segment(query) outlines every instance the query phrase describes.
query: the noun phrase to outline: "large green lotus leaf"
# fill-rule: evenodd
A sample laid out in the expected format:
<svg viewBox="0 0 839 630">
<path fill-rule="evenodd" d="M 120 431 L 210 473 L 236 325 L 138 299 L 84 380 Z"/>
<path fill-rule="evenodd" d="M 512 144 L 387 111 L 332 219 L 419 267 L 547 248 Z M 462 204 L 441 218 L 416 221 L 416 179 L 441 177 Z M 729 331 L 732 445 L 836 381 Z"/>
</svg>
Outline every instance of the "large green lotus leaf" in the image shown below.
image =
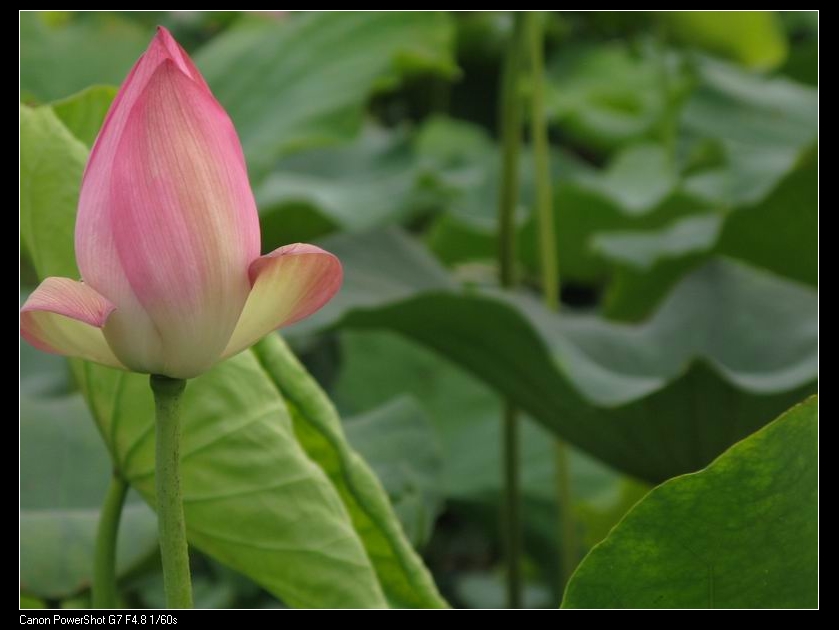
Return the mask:
<svg viewBox="0 0 839 630">
<path fill-rule="evenodd" d="M 732 59 L 752 68 L 769 69 L 776 67 L 784 61 L 788 52 L 786 36 L 779 19 L 773 12 L 765 11 L 669 11 L 656 14 L 662 21 L 667 35 L 681 42 L 703 48 L 709 51 Z"/>
<path fill-rule="evenodd" d="M 20 11 L 20 78 L 22 98 L 45 102 L 66 97 L 93 84 L 120 84 L 149 42 L 152 32 L 111 13 L 77 13 Z"/>
<path fill-rule="evenodd" d="M 284 402 L 250 351 L 224 363 L 189 383 L 183 402 L 182 482 L 188 538 L 196 547 L 255 580 L 292 607 L 346 606 L 351 607 L 377 607 L 386 605 L 379 581 L 340 499 L 322 470 L 307 456 L 294 437 L 291 422 Z M 154 410 L 147 377 L 79 363 L 77 372 L 86 397 L 115 462 L 130 483 L 150 504 L 154 504 Z"/>
<path fill-rule="evenodd" d="M 615 267 L 615 275 L 606 297 L 606 312 L 610 317 L 627 320 L 637 320 L 648 314 L 685 272 L 694 268 L 713 253 L 734 257 L 762 267 L 785 277 L 815 286 L 818 281 L 818 170 L 815 150 L 808 150 L 800 158 L 797 167 L 782 179 L 762 201 L 736 208 L 724 215 L 702 215 L 678 219 L 659 231 L 631 231 L 602 233 L 594 238 L 593 247 L 601 256 L 610 260 Z"/>
<path fill-rule="evenodd" d="M 94 552 L 100 507 L 106 493 L 112 468 L 98 433 L 81 396 L 77 394 L 50 397 L 39 391 L 37 398 L 30 394 L 21 399 L 20 434 L 21 461 L 20 478 L 21 497 L 20 530 L 21 591 L 30 595 L 50 599 L 62 599 L 73 596 L 91 585 Z M 137 496 L 130 495 L 122 515 L 117 551 L 117 573 L 124 573 L 157 551 L 157 523 L 153 513 Z M 22 375 L 22 386 L 31 391 L 31 380 L 41 376 L 28 371 Z"/>
<path fill-rule="evenodd" d="M 565 593 L 563 608 L 810 608 L 818 607 L 818 402 L 815 396 L 788 411 L 758 432 L 733 446 L 703 471 L 670 480 L 648 494 L 625 517 L 602 543 L 593 549 L 574 574 Z"/>
<path fill-rule="evenodd" d="M 421 72 L 435 72 L 451 78 L 457 71 L 452 56 L 454 31 L 448 15 L 436 12 L 322 12 L 290 16 L 282 20 L 248 21 L 216 37 L 196 54 L 196 61 L 219 100 L 230 114 L 241 137 L 250 166 L 260 175 L 272 166 L 275 159 L 292 151 L 351 138 L 361 130 L 366 100 L 375 89 L 392 85 L 405 75 Z"/>
<path fill-rule="evenodd" d="M 318 452 L 306 452 L 295 438 L 285 402 L 276 385 L 283 379 L 266 373 L 253 352 L 245 352 L 189 384 L 185 400 L 184 463 L 183 475 L 189 538 L 196 546 L 263 585 L 290 606 L 380 607 L 390 602 L 414 606 L 438 606 L 443 604 L 427 572 L 402 532 L 384 491 L 377 482 L 369 482 L 361 505 L 375 503 L 376 517 L 364 532 L 356 531 L 335 482 L 345 475 L 359 476 L 362 469 L 375 481 L 375 477 L 338 432 L 329 436 L 354 467 L 330 468 L 332 479 L 323 473 L 332 461 L 316 461 Z M 22 164 L 29 165 L 22 175 L 22 225 L 44 226 L 22 232 L 39 275 L 75 276 L 72 230 L 80 178 L 62 180 L 64 185 L 44 180 L 45 174 L 60 172 L 58 163 L 70 156 L 84 164 L 84 148 L 47 108 L 23 108 L 22 113 Z M 147 378 L 78 362 L 76 370 L 88 403 L 117 465 L 148 502 L 153 503 L 153 413 Z M 316 438 L 328 422 L 309 413 Z M 403 584 L 412 580 L 413 588 L 406 596 Z M 295 379 L 306 379 L 298 369 Z M 398 560 L 391 555 L 398 548 Z"/>
<path fill-rule="evenodd" d="M 424 545 L 431 535 L 436 518 L 441 508 L 443 459 L 441 447 L 427 414 L 413 397 L 401 395 L 372 409 L 345 419 L 344 428 L 349 441 L 367 461 L 384 486 L 408 537 L 416 548 Z"/>
<path fill-rule="evenodd" d="M 816 293 L 729 260 L 713 261 L 681 282 L 650 321 L 640 326 L 616 325 L 596 318 L 568 315 L 557 318 L 532 297 L 454 289 L 432 259 L 406 237 L 392 230 L 361 237 L 342 236 L 331 239 L 326 246 L 341 257 L 346 271 L 343 291 L 326 309 L 295 328 L 300 333 L 330 325 L 390 329 L 420 341 L 465 367 L 553 431 L 610 464 L 653 482 L 702 467 L 735 441 L 761 426 L 766 418 L 813 389 L 816 372 Z"/>
</svg>

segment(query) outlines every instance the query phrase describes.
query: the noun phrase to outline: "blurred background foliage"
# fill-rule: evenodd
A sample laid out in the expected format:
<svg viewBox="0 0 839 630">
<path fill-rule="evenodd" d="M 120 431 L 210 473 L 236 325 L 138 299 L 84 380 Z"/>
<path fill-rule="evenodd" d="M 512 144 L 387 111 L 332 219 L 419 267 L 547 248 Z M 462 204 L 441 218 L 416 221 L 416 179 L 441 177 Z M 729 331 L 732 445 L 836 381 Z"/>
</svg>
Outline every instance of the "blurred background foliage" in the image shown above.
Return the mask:
<svg viewBox="0 0 839 630">
<path fill-rule="evenodd" d="M 55 182 L 75 179 L 116 89 L 158 24 L 166 25 L 191 54 L 236 124 L 244 145 L 263 227 L 263 252 L 292 241 L 318 241 L 342 257 L 347 279 L 340 296 L 317 316 L 283 333 L 341 412 L 347 439 L 383 482 L 409 540 L 422 554 L 445 598 L 456 607 L 492 607 L 504 605 L 497 516 L 501 488 L 499 439 L 502 396 L 514 400 L 529 416 L 522 429 L 527 606 L 555 606 L 560 599 L 551 435 L 556 433 L 580 448 L 572 453 L 574 511 L 584 547 L 564 551 L 579 559 L 657 482 L 700 468 L 815 389 L 817 369 L 818 189 L 817 137 L 818 21 L 817 12 L 547 13 L 547 93 L 563 313 L 556 317 L 540 306 L 532 156 L 522 151 L 523 182 L 517 217 L 517 264 L 524 288 L 512 296 L 494 287 L 499 150 L 496 126 L 499 71 L 512 20 L 504 13 L 380 13 L 22 12 L 21 19 L 21 102 L 34 113 L 47 103 L 77 144 L 56 168 Z M 86 606 L 96 516 L 107 482 L 108 460 L 65 361 L 21 347 L 21 605 Z M 153 514 L 137 499 L 125 511 L 120 564 L 126 605 L 161 606 Z M 195 553 L 197 606 L 281 606 L 272 594 L 208 556 Z M 32 290 L 45 255 L 30 244 L 39 229 L 66 251 L 72 224 L 42 224 L 23 222 L 22 292 Z M 22 128 L 22 195 L 26 204 L 46 199 L 74 207 L 75 198 L 41 187 L 26 188 L 25 177 L 47 166 L 26 151 L 28 132 L 44 147 L 57 136 Z"/>
</svg>

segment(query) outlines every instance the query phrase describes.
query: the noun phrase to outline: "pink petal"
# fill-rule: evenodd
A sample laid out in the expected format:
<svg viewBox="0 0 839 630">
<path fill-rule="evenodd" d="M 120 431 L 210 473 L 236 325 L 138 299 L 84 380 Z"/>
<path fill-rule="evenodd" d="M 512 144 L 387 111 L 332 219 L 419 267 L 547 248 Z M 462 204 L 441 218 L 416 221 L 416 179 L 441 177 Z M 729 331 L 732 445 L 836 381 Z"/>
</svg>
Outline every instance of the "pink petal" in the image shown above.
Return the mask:
<svg viewBox="0 0 839 630">
<path fill-rule="evenodd" d="M 117 254 L 132 293 L 154 324 L 163 348 L 162 365 L 152 366 L 161 373 L 186 378 L 208 369 L 219 357 L 230 338 L 250 290 L 247 269 L 259 252 L 259 230 L 257 213 L 238 139 L 228 116 L 208 93 L 182 72 L 173 61 L 166 60 L 158 68 L 131 112 L 113 161 L 110 183 L 110 214 L 112 234 Z M 119 356 L 130 351 L 134 339 L 120 337 L 114 341 L 109 330 L 105 332 Z"/>
<path fill-rule="evenodd" d="M 151 371 L 163 365 L 162 342 L 159 338 L 154 323 L 144 310 L 130 287 L 117 251 L 112 229 L 110 194 L 110 181 L 114 157 L 130 113 L 156 70 L 164 61 L 172 60 L 204 89 L 209 90 L 200 74 L 166 29 L 159 28 L 157 34 L 129 74 L 113 102 L 95 143 L 86 167 L 81 189 L 76 225 L 75 246 L 77 263 L 84 280 L 119 306 L 119 314 L 110 321 L 109 332 L 124 361 L 140 371 Z M 119 339 L 133 338 L 139 343 L 118 343 Z"/>
<path fill-rule="evenodd" d="M 343 275 L 342 266 L 337 257 L 315 246 L 306 244 L 294 244 L 285 246 L 257 259 L 251 264 L 249 272 L 253 285 L 244 310 L 223 356 L 229 357 L 247 348 L 271 331 L 294 323 L 316 312 L 332 298 L 341 286 Z"/>
<path fill-rule="evenodd" d="M 85 284 L 65 278 L 50 277 L 44 280 L 30 296 L 22 308 L 20 316 L 21 334 L 31 345 L 45 352 L 83 358 L 113 367 L 124 368 L 109 347 L 102 332 L 102 328 L 115 308 L 110 302 Z"/>
</svg>

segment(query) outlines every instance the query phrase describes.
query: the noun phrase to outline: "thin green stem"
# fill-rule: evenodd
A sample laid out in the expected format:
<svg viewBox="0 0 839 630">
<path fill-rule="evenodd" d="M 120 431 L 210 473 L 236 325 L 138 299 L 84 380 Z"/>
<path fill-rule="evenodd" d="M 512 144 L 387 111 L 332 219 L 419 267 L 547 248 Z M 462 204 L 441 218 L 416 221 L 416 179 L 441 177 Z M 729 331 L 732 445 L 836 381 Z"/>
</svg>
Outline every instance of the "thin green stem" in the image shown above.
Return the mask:
<svg viewBox="0 0 839 630">
<path fill-rule="evenodd" d="M 116 472 L 112 477 L 101 509 L 97 532 L 94 561 L 92 588 L 92 608 L 109 609 L 118 607 L 117 597 L 116 560 L 116 546 L 121 515 L 129 484 L 121 477 Z"/>
<path fill-rule="evenodd" d="M 542 22 L 538 13 L 531 12 L 527 14 L 528 22 L 528 36 L 531 71 L 531 138 L 535 168 L 536 198 L 542 285 L 544 300 L 547 306 L 553 310 L 559 310 L 559 289 L 560 285 L 559 270 L 556 247 L 556 235 L 553 206 L 549 145 L 544 103 L 544 84 L 543 33 Z"/>
<path fill-rule="evenodd" d="M 506 53 L 501 81 L 501 92 L 499 118 L 502 149 L 502 163 L 499 196 L 499 232 L 498 251 L 499 275 L 501 286 L 508 287 L 515 285 L 515 211 L 518 203 L 519 191 L 519 158 L 521 143 L 521 103 L 520 80 L 523 22 L 521 13 L 515 13 L 513 34 Z"/>
<path fill-rule="evenodd" d="M 536 173 L 536 195 L 542 287 L 545 304 L 551 310 L 559 311 L 560 276 L 557 252 L 548 135 L 544 104 L 544 62 L 543 58 L 544 38 L 541 18 L 537 12 L 530 12 L 528 16 L 528 38 L 532 78 L 531 95 L 531 135 Z M 577 545 L 573 509 L 572 491 L 568 459 L 568 449 L 562 440 L 557 438 L 555 445 L 556 496 L 559 508 L 559 530 L 561 554 L 560 585 L 564 586 L 575 566 Z"/>
<path fill-rule="evenodd" d="M 155 476 L 157 500 L 158 523 L 165 595 L 167 608 L 191 608 L 193 604 L 187 540 L 180 484 L 180 400 L 186 384 L 185 380 L 152 375 L 149 382 L 154 393 L 156 417 L 156 449 Z"/>
<path fill-rule="evenodd" d="M 503 508 L 504 512 L 504 532 L 507 561 L 507 604 L 509 608 L 520 608 L 522 604 L 521 547 L 520 500 L 518 418 L 517 408 L 508 401 L 505 405 L 503 420 L 503 450 L 505 493 Z"/>
<path fill-rule="evenodd" d="M 507 49 L 502 76 L 499 121 L 502 149 L 502 168 L 499 195 L 499 279 L 502 286 L 508 288 L 515 284 L 515 214 L 519 193 L 519 157 L 521 142 L 521 110 L 520 77 L 522 51 L 523 17 L 520 13 L 514 13 L 514 28 L 512 38 Z M 518 608 L 522 605 L 521 590 L 521 540 L 517 412 L 513 404 L 506 401 L 503 419 L 504 500 L 501 518 L 507 568 L 507 603 L 509 608 Z"/>
</svg>

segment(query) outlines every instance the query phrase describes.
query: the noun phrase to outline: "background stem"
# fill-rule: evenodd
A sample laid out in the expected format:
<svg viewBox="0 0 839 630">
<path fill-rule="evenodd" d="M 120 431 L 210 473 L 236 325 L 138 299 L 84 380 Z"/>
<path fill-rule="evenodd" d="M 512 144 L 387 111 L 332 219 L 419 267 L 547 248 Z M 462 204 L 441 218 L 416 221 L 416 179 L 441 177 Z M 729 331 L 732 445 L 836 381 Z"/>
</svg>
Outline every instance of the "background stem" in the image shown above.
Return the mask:
<svg viewBox="0 0 839 630">
<path fill-rule="evenodd" d="M 186 384 L 185 380 L 152 375 L 149 382 L 154 393 L 156 417 L 156 458 L 155 463 L 158 522 L 166 604 L 168 608 L 191 608 L 193 604 L 188 551 L 180 483 L 180 400 Z"/>
<path fill-rule="evenodd" d="M 544 106 L 544 64 L 543 57 L 544 37 L 541 16 L 534 11 L 527 14 L 528 24 L 528 36 L 531 71 L 531 135 L 536 173 L 536 196 L 542 287 L 545 305 L 551 310 L 558 311 L 560 306 L 560 280 L 556 241 L 548 132 Z M 556 496 L 558 504 L 561 565 L 560 570 L 560 589 L 563 588 L 575 566 L 577 545 L 572 501 L 572 492 L 567 447 L 562 440 L 557 438 L 555 445 Z"/>
<path fill-rule="evenodd" d="M 519 196 L 519 157 L 521 141 L 521 98 L 519 90 L 523 25 L 523 15 L 514 12 L 514 30 L 507 49 L 503 68 L 499 117 L 502 148 L 502 168 L 499 195 L 499 241 L 498 245 L 499 279 L 502 286 L 508 288 L 515 284 L 515 212 Z M 519 608 L 521 604 L 521 529 L 519 507 L 519 480 L 517 411 L 510 402 L 506 402 L 503 419 L 504 502 L 502 508 L 502 526 L 507 568 L 507 603 L 509 608 Z"/>
<path fill-rule="evenodd" d="M 94 562 L 92 589 L 92 607 L 104 609 L 117 608 L 116 548 L 119 526 L 123 507 L 128 488 L 127 482 L 115 473 L 112 477 L 101 509 L 97 532 Z"/>
</svg>

